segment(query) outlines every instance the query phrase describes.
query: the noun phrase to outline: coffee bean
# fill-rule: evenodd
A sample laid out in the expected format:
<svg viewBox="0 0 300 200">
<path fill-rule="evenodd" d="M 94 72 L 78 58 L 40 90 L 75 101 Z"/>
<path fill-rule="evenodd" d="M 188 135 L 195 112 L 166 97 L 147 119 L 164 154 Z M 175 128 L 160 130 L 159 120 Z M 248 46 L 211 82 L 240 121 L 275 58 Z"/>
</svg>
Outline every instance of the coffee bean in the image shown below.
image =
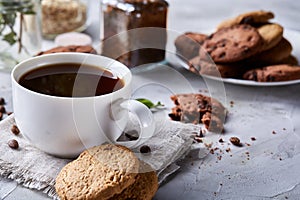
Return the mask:
<svg viewBox="0 0 300 200">
<path fill-rule="evenodd" d="M 144 145 L 140 147 L 140 152 L 144 154 L 149 153 L 151 152 L 151 148 L 147 145 Z"/>
<path fill-rule="evenodd" d="M 17 140 L 13 139 L 8 142 L 8 146 L 13 149 L 18 149 L 19 148 L 19 144 L 18 144 Z"/>
<path fill-rule="evenodd" d="M 240 143 L 240 139 L 237 137 L 232 137 L 231 136 L 230 141 L 233 145 L 241 147 L 243 145 Z"/>
<path fill-rule="evenodd" d="M 139 135 L 137 131 L 129 131 L 131 132 L 126 132 L 125 135 L 130 141 L 135 140 L 137 140 L 139 137 Z"/>
<path fill-rule="evenodd" d="M 13 125 L 11 128 L 11 132 L 16 135 L 17 135 L 21 132 L 20 131 L 16 125 Z"/>
<path fill-rule="evenodd" d="M 0 105 L 4 105 L 5 103 L 5 99 L 2 97 L 0 97 Z"/>
<path fill-rule="evenodd" d="M 0 112 L 2 113 L 6 113 L 6 110 L 4 106 L 2 105 L 0 105 Z"/>
</svg>

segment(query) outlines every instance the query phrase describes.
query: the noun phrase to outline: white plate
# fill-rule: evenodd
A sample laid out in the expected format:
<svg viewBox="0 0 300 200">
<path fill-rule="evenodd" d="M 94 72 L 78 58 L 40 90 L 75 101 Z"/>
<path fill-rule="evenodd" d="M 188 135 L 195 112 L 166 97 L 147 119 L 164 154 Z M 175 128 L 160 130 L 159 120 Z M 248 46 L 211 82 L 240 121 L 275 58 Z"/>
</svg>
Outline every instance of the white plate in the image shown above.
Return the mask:
<svg viewBox="0 0 300 200">
<path fill-rule="evenodd" d="M 242 85 L 253 86 L 280 86 L 296 84 L 300 83 L 300 79 L 296 80 L 287 81 L 273 82 L 259 82 L 247 80 L 238 79 L 230 78 L 223 78 L 206 75 L 200 75 L 204 78 L 207 78 L 212 80 L 221 81 L 227 83 Z M 292 55 L 294 55 L 300 62 L 300 32 L 293 30 L 289 30 L 285 29 L 284 32 L 284 37 L 289 40 L 293 47 Z M 173 56 L 178 64 L 183 67 L 189 70 L 189 67 L 187 63 L 178 57 L 177 56 Z"/>
</svg>

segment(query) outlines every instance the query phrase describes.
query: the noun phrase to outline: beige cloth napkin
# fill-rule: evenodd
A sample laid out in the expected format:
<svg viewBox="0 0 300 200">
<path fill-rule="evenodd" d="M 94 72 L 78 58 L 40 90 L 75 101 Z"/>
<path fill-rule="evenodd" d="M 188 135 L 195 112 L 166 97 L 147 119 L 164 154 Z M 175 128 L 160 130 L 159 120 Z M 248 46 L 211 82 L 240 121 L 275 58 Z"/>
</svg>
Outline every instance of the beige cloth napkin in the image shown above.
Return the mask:
<svg viewBox="0 0 300 200">
<path fill-rule="evenodd" d="M 61 168 L 72 160 L 62 159 L 54 157 L 43 152 L 31 145 L 21 134 L 15 135 L 11 132 L 11 128 L 15 121 L 12 114 L 0 122 L 0 175 L 5 178 L 13 179 L 20 184 L 31 189 L 35 189 L 47 194 L 49 197 L 58 198 L 55 191 L 55 179 Z M 156 120 L 156 128 L 154 136 L 144 144 L 146 144 L 150 146 L 152 150 L 149 156 L 144 156 L 138 155 L 141 159 L 152 166 L 158 173 L 160 183 L 164 180 L 171 174 L 175 172 L 180 167 L 175 164 L 177 160 L 181 158 L 189 152 L 193 140 L 191 136 L 192 132 L 199 131 L 200 127 L 196 125 L 184 124 L 167 120 Z M 19 143 L 19 149 L 15 150 L 10 148 L 7 143 L 10 139 L 16 139 Z"/>
</svg>

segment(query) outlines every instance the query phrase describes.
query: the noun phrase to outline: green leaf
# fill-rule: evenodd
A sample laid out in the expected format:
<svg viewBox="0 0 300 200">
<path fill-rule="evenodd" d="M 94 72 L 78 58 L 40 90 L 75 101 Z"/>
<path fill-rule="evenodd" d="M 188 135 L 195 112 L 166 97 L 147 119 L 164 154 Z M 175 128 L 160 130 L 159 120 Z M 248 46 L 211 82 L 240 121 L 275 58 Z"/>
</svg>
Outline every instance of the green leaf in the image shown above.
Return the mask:
<svg viewBox="0 0 300 200">
<path fill-rule="evenodd" d="M 156 108 L 160 108 L 164 106 L 159 100 L 155 105 L 152 101 L 151 101 L 147 99 L 143 98 L 137 98 L 136 100 L 142 103 L 148 107 L 150 109 Z"/>
<path fill-rule="evenodd" d="M 15 44 L 17 40 L 14 38 L 16 38 L 16 34 L 13 32 L 9 32 L 11 33 L 6 34 L 3 36 L 3 40 L 7 42 L 11 45 Z"/>
<path fill-rule="evenodd" d="M 142 103 L 148 107 L 148 108 L 152 108 L 154 105 L 154 103 L 147 99 L 141 98 L 137 99 L 136 100 Z"/>
</svg>

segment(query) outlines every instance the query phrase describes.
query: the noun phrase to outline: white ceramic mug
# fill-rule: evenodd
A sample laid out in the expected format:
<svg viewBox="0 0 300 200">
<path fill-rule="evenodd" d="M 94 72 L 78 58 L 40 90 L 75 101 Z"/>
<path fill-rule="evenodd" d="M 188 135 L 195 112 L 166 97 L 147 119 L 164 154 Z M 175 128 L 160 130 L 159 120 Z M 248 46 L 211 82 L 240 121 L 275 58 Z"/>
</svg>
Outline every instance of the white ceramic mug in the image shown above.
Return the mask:
<svg viewBox="0 0 300 200">
<path fill-rule="evenodd" d="M 112 59 L 98 55 L 79 53 L 56 53 L 31 58 L 16 65 L 11 74 L 12 82 L 13 107 L 16 123 L 20 130 L 31 143 L 43 151 L 56 156 L 68 158 L 75 157 L 87 148 L 109 142 L 116 143 L 129 147 L 134 147 L 142 143 L 153 135 L 154 129 L 154 121 L 151 111 L 143 104 L 135 100 L 129 99 L 131 95 L 131 87 L 132 75 L 129 69 L 121 63 Z M 32 91 L 20 85 L 18 82 L 22 75 L 37 68 L 44 66 L 59 63 L 82 63 L 98 67 L 109 71 L 124 81 L 124 86 L 120 89 L 104 95 L 89 97 L 62 97 L 47 95 Z M 117 142 L 117 140 L 122 133 L 127 124 L 129 111 L 137 115 L 141 129 L 138 140 L 122 142 Z"/>
</svg>

